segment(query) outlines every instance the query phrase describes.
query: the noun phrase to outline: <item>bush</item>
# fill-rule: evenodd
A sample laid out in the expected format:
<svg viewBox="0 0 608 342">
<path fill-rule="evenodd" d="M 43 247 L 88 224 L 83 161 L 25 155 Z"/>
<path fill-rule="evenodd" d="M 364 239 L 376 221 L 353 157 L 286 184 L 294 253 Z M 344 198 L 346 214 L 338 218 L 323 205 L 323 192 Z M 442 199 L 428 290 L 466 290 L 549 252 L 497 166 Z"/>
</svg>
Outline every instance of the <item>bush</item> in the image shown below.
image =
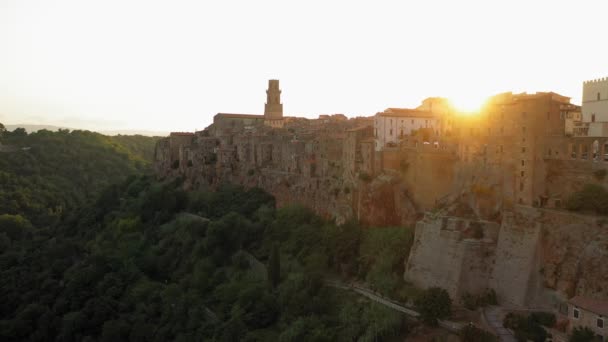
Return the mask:
<svg viewBox="0 0 608 342">
<path fill-rule="evenodd" d="M 573 194 L 568 200 L 566 204 L 566 209 L 574 211 L 590 211 L 604 215 L 608 214 L 608 192 L 602 186 L 593 184 L 588 184 L 580 191 Z"/>
<path fill-rule="evenodd" d="M 450 317 L 452 301 L 445 289 L 437 287 L 431 287 L 423 292 L 420 297 L 416 299 L 415 306 L 423 322 L 433 326 L 437 325 L 438 320 Z"/>
<path fill-rule="evenodd" d="M 547 333 L 538 320 L 540 316 L 532 314 L 527 316 L 518 314 L 510 313 L 506 315 L 503 321 L 503 327 L 515 330 L 515 336 L 518 341 L 527 341 L 529 340 L 543 342 L 547 338 Z M 543 313 L 541 316 L 543 320 L 548 320 L 548 316 Z"/>
<path fill-rule="evenodd" d="M 530 315 L 530 319 L 534 321 L 539 323 L 541 325 L 548 327 L 552 327 L 555 325 L 556 321 L 556 317 L 553 313 L 543 312 L 534 312 Z"/>
<path fill-rule="evenodd" d="M 590 342 L 594 341 L 595 334 L 592 330 L 586 327 L 578 327 L 574 328 L 573 332 L 569 339 L 569 342 Z"/>
<path fill-rule="evenodd" d="M 480 307 L 484 307 L 490 305 L 497 305 L 497 300 L 495 291 L 492 289 L 487 289 L 481 294 L 475 295 L 468 293 L 462 294 L 462 300 L 465 307 L 470 310 L 474 310 Z"/>
</svg>

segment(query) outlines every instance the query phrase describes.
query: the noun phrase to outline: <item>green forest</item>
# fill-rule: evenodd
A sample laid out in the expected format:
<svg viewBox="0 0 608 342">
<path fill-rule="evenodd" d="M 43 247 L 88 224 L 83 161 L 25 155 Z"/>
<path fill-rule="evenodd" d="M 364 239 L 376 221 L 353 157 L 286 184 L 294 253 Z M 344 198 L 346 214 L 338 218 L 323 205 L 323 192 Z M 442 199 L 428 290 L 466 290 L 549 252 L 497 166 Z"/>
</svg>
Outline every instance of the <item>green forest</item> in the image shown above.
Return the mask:
<svg viewBox="0 0 608 342">
<path fill-rule="evenodd" d="M 0 341 L 389 341 L 402 339 L 414 325 L 399 313 L 368 301 L 350 292 L 325 285 L 328 279 L 356 279 L 387 295 L 404 300 L 413 299 L 418 291 L 402 283 L 403 263 L 412 242 L 413 229 L 401 227 L 364 229 L 352 222 L 340 226 L 320 218 L 307 209 L 295 206 L 276 209 L 273 197 L 261 190 L 225 185 L 215 192 L 183 191 L 180 180 L 158 181 L 148 173 L 155 139 L 140 137 L 109 137 L 85 131 L 38 132 L 30 134 L 17 130 L 4 133 L 0 141 L 5 146 L 19 147 L 11 153 L 1 153 L 0 172 Z"/>
<path fill-rule="evenodd" d="M 0 123 L 0 143 L 11 152 L 0 152 L 0 214 L 20 215 L 38 227 L 49 227 L 54 225 L 64 213 L 86 202 L 94 200 L 105 187 L 123 180 L 129 175 L 149 172 L 156 138 L 137 136 L 107 136 L 87 131 L 75 131 L 61 130 L 54 132 L 43 130 L 28 135 L 24 129 L 17 129 L 12 132 L 5 132 Z"/>
</svg>

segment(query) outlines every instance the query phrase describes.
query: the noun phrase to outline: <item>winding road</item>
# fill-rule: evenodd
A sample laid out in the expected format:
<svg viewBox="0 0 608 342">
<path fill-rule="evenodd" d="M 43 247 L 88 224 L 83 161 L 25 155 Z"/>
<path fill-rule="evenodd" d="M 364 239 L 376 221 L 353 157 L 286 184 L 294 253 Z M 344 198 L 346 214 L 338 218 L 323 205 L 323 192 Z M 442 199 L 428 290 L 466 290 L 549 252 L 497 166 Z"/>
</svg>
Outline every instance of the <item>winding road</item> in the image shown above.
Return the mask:
<svg viewBox="0 0 608 342">
<path fill-rule="evenodd" d="M 353 285 L 345 284 L 334 281 L 327 281 L 326 284 L 333 287 L 347 290 L 351 290 L 371 300 L 415 318 L 417 318 L 421 315 L 413 309 L 403 306 L 402 304 L 390 299 L 377 294 L 371 290 L 357 285 Z M 458 332 L 464 327 L 464 323 L 455 322 L 444 320 L 439 320 L 439 326 L 440 326 L 452 332 Z"/>
</svg>

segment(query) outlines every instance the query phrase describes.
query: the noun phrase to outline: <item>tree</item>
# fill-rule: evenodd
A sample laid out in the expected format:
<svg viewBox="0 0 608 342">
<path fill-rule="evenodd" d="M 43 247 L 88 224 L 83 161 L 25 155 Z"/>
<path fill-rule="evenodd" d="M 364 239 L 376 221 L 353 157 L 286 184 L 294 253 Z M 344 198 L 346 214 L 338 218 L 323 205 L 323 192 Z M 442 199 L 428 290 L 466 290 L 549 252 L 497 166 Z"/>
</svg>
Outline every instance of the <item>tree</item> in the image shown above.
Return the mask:
<svg viewBox="0 0 608 342">
<path fill-rule="evenodd" d="M 575 327 L 569 339 L 569 342 L 589 342 L 594 341 L 594 339 L 595 335 L 593 331 L 587 327 Z"/>
<path fill-rule="evenodd" d="M 27 131 L 23 128 L 15 128 L 17 129 L 13 130 L 12 135 L 16 137 L 23 137 L 27 136 Z"/>
<path fill-rule="evenodd" d="M 446 290 L 438 287 L 433 287 L 426 290 L 416 299 L 415 304 L 416 308 L 420 314 L 421 321 L 433 326 L 437 325 L 439 319 L 443 319 L 448 318 L 451 314 L 451 306 L 452 302 Z"/>
<path fill-rule="evenodd" d="M 1 123 L 0 124 L 0 137 L 2 137 L 6 131 L 6 130 L 5 126 Z"/>
<path fill-rule="evenodd" d="M 272 248 L 267 267 L 268 279 L 271 289 L 276 289 L 276 288 L 280 282 L 280 258 L 278 246 L 275 242 Z"/>
</svg>

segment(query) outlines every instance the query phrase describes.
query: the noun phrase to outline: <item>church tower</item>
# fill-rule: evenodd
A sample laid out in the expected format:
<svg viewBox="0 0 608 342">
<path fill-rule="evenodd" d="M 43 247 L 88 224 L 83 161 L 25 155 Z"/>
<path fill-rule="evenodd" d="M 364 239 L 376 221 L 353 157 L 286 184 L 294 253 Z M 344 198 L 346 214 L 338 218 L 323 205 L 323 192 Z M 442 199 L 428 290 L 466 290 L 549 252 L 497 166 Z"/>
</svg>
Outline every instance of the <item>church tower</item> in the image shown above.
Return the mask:
<svg viewBox="0 0 608 342">
<path fill-rule="evenodd" d="M 280 98 L 281 91 L 279 87 L 279 80 L 274 80 L 270 79 L 267 92 L 267 100 L 265 106 L 264 116 L 265 120 L 283 120 L 283 107 L 281 103 Z"/>
</svg>

